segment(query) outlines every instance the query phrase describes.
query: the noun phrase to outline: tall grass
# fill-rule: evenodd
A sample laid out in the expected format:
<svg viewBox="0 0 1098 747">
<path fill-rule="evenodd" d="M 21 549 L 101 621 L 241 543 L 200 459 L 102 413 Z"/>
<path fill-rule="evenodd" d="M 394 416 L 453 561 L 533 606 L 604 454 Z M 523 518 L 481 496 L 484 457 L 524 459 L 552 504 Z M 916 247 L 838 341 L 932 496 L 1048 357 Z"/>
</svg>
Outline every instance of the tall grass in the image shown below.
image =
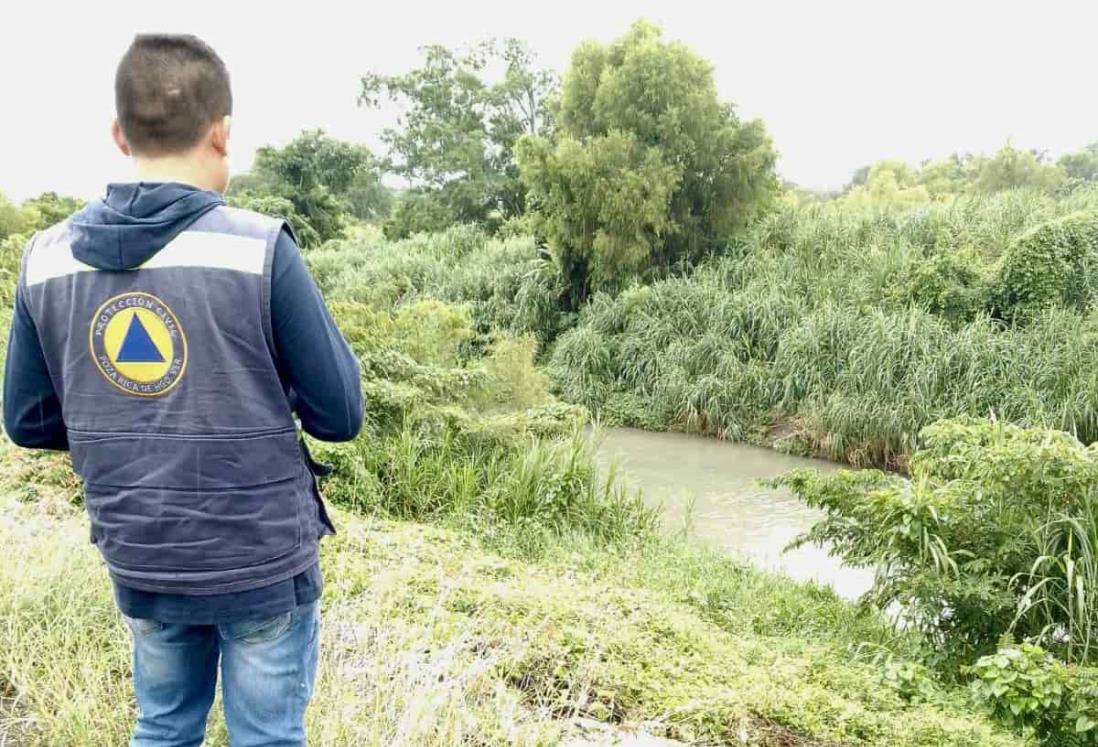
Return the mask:
<svg viewBox="0 0 1098 747">
<path fill-rule="evenodd" d="M 585 405 L 608 422 L 697 431 L 728 438 L 767 440 L 778 434 L 813 452 L 852 463 L 902 467 L 922 427 L 943 417 L 995 415 L 1025 425 L 1061 428 L 1088 442 L 1098 439 L 1098 371 L 1090 363 L 1098 353 L 1098 315 L 1063 303 L 1061 294 L 1078 297 L 1072 272 L 1034 273 L 1033 287 L 1018 292 L 1018 263 L 1040 263 L 1052 241 L 1053 257 L 1098 254 L 1083 228 L 1098 208 L 1098 192 L 1081 192 L 1064 199 L 1020 192 L 929 207 L 906 214 L 848 214 L 830 207 L 792 208 L 764 219 L 737 255 L 713 261 L 687 275 L 595 299 L 554 346 L 548 369 L 563 398 Z M 1025 299 L 1010 323 L 997 318 L 1007 297 Z"/>
<path fill-rule="evenodd" d="M 655 523 L 653 513 L 616 480 L 605 480 L 596 473 L 591 437 L 584 428 L 589 416 L 581 407 L 560 403 L 549 393 L 547 377 L 535 366 L 536 339 L 500 332 L 485 346 L 469 344 L 477 335 L 469 308 L 426 300 L 407 300 L 392 310 L 337 299 L 332 310 L 361 362 L 368 418 L 362 435 L 349 445 L 315 444 L 316 455 L 338 466 L 325 488 L 333 501 L 399 518 L 455 522 L 489 536 L 505 531 L 522 533 L 537 546 L 547 536 L 579 532 L 601 542 L 619 542 L 651 532 Z M 328 296 L 339 299 L 347 295 L 334 286 Z"/>
<path fill-rule="evenodd" d="M 378 232 L 367 231 L 361 238 L 331 242 L 308 254 L 309 264 L 325 296 L 366 304 L 373 308 L 390 310 L 409 302 L 430 298 L 469 307 L 477 335 L 488 336 L 499 331 L 533 335 L 544 345 L 568 322 L 559 305 L 565 290 L 550 260 L 538 250 L 532 237 L 492 239 L 473 226 L 457 226 L 437 234 L 420 234 L 403 241 L 389 242 Z"/>
<path fill-rule="evenodd" d="M 334 518 L 343 530 L 323 547 L 326 576 L 318 686 L 307 716 L 311 744 L 327 747 L 451 747 L 455 745 L 546 747 L 567 742 L 577 716 L 637 727 L 691 744 L 779 746 L 812 744 L 1003 747 L 1025 744 L 971 710 L 958 690 L 931 686 L 925 700 L 912 700 L 883 682 L 875 662 L 852 648 L 859 636 L 886 641 L 890 632 L 820 587 L 810 588 L 742 566 L 709 552 L 654 541 L 624 553 L 607 553 L 590 545 L 562 543 L 536 565 L 493 555 L 460 533 L 416 524 L 367 519 L 337 510 Z M 46 517 L 38 507 L 0 498 L 0 540 L 12 559 L 0 567 L 0 685 L 12 701 L 0 714 L 0 742 L 28 747 L 124 745 L 134 720 L 127 631 L 113 608 L 108 578 L 87 539 L 84 519 L 70 512 Z M 216 710 L 207 743 L 221 747 L 229 742 Z"/>
</svg>

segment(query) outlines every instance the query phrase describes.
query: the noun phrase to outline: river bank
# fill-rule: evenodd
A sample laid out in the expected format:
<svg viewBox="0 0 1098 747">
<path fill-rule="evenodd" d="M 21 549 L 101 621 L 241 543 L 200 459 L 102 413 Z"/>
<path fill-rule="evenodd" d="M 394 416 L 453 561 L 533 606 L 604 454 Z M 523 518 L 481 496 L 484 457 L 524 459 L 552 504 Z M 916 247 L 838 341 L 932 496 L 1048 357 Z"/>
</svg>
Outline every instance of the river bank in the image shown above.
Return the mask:
<svg viewBox="0 0 1098 747">
<path fill-rule="evenodd" d="M 698 745 L 1019 745 L 966 708 L 963 691 L 940 690 L 934 703 L 912 704 L 883 684 L 881 662 L 854 648 L 854 641 L 898 648 L 893 632 L 819 587 L 807 587 L 681 543 L 647 543 L 610 552 L 567 541 L 535 563 L 489 550 L 461 532 L 409 522 L 384 521 L 335 510 L 340 533 L 325 546 L 324 653 L 310 723 L 315 745 L 553 745 L 567 739 L 580 716 Z M 113 606 L 105 571 L 86 539 L 85 518 L 66 501 L 22 502 L 0 498 L 0 540 L 9 559 L 0 569 L 0 683 L 16 705 L 0 728 L 23 745 L 122 745 L 132 717 L 127 636 Z M 211 746 L 227 744 L 220 722 L 215 723 Z"/>
</svg>

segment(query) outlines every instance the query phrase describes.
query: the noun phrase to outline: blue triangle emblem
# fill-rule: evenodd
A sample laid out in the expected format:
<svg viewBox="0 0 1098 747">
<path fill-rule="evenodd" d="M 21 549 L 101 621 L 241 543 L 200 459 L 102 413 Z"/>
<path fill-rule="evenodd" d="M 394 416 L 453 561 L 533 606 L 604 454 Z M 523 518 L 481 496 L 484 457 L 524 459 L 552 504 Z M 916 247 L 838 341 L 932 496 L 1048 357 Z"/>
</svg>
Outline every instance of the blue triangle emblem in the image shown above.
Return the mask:
<svg viewBox="0 0 1098 747">
<path fill-rule="evenodd" d="M 156 346 L 139 318 L 138 314 L 134 313 L 116 358 L 116 363 L 163 363 L 165 359 L 160 351 Z"/>
</svg>

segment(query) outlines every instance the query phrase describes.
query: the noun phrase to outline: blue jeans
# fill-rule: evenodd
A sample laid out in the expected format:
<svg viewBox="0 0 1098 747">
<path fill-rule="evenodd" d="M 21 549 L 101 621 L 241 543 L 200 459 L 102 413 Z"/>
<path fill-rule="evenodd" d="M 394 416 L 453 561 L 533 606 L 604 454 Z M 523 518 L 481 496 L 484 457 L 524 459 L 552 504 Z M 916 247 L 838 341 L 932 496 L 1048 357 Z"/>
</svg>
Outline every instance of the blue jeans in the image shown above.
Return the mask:
<svg viewBox="0 0 1098 747">
<path fill-rule="evenodd" d="M 209 710 L 214 698 L 220 660 L 225 718 L 232 747 L 305 747 L 304 714 L 313 689 L 318 657 L 319 605 L 315 602 L 271 618 L 218 625 L 190 625 L 163 623 L 151 620 L 126 618 L 134 639 L 134 684 L 139 713 L 130 747 L 192 747 L 202 744 Z"/>
</svg>

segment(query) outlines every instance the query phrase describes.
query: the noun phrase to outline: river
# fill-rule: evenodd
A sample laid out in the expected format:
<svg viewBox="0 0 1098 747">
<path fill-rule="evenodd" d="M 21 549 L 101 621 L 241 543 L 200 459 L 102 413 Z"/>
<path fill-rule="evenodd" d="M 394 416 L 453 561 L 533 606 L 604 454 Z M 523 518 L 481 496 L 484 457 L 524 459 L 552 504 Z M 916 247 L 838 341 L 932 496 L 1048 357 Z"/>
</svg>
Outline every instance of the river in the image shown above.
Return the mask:
<svg viewBox="0 0 1098 747">
<path fill-rule="evenodd" d="M 648 503 L 661 507 L 665 529 L 672 531 L 686 527 L 689 536 L 744 558 L 761 567 L 777 570 L 799 580 L 813 580 L 830 585 L 840 595 L 852 600 L 868 589 L 873 578 L 869 570 L 846 567 L 823 549 L 811 545 L 782 553 L 789 541 L 809 527 L 823 514 L 804 505 L 787 491 L 760 486 L 759 479 L 773 477 L 793 469 L 807 467 L 830 471 L 839 467 L 829 462 L 786 455 L 769 449 L 696 436 L 619 428 L 605 430 L 599 459 L 604 468 L 615 460 L 630 485 L 641 488 Z"/>
</svg>

